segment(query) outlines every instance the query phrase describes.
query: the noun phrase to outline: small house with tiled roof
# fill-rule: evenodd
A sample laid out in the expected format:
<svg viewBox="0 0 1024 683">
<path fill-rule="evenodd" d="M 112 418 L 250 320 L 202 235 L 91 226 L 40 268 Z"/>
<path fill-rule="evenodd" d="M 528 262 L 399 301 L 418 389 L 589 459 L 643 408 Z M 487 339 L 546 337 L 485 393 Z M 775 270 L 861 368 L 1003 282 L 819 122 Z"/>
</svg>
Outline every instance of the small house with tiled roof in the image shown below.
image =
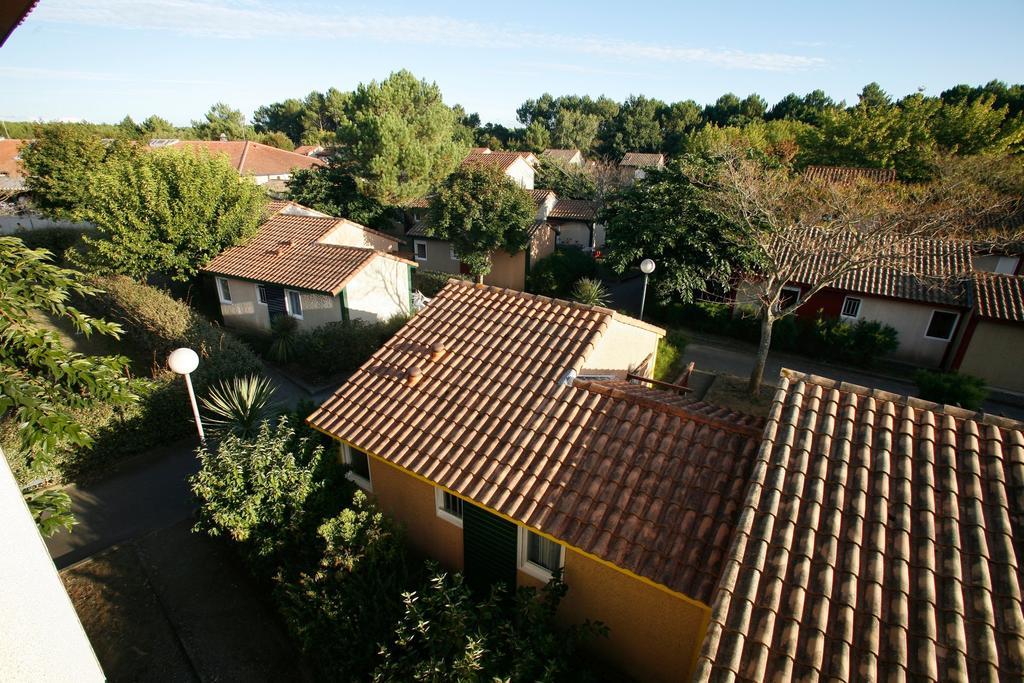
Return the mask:
<svg viewBox="0 0 1024 683">
<path fill-rule="evenodd" d="M 354 481 L 371 492 L 382 509 L 406 526 L 411 544 L 449 569 L 462 571 L 470 585 L 485 588 L 494 582 L 538 587 L 560 569 L 570 589 L 560 609 L 567 620 L 599 619 L 610 627 L 609 640 L 600 642 L 600 655 L 636 680 L 681 680 L 691 670 L 710 610 L 710 604 L 761 441 L 762 421 L 626 378 L 653 370 L 661 329 L 606 309 L 453 280 L 307 420 L 311 425 L 338 440 Z"/>
<path fill-rule="evenodd" d="M 530 152 L 507 151 L 493 151 L 482 147 L 482 151 L 472 150 L 462 162 L 463 165 L 492 165 L 498 168 L 525 189 L 532 190 L 535 184 L 535 169 L 538 158 Z"/>
<path fill-rule="evenodd" d="M 269 204 L 266 219 L 255 235 L 244 243 L 225 249 L 201 270 L 214 281 L 225 326 L 268 330 L 278 316 L 289 316 L 297 320 L 301 328 L 313 328 L 329 322 L 356 320 L 383 320 L 412 311 L 412 270 L 416 264 L 397 255 L 398 239 L 344 218 L 336 218 L 294 203 L 280 201 Z"/>
<path fill-rule="evenodd" d="M 584 158 L 580 149 L 546 149 L 542 152 L 541 157 L 555 162 L 569 165 L 582 166 L 584 162 Z"/>
<path fill-rule="evenodd" d="M 21 160 L 21 152 L 30 141 L 19 139 L 0 139 L 0 191 L 20 192 L 26 189 L 25 180 L 25 172 Z"/>
<path fill-rule="evenodd" d="M 843 274 L 834 284 L 805 299 L 806 295 L 823 274 L 830 272 L 847 249 L 842 242 L 854 239 L 854 235 L 830 235 L 807 231 L 802 237 L 814 246 L 802 245 L 794 248 L 787 286 L 783 290 L 783 306 L 803 301 L 797 312 L 797 316 L 841 318 L 852 323 L 861 319 L 880 322 L 895 328 L 899 336 L 899 348 L 891 354 L 893 359 L 925 367 L 941 368 L 950 362 L 969 307 L 967 280 L 972 270 L 972 249 L 968 242 L 937 239 L 921 238 L 908 242 L 905 264 L 868 265 Z M 742 305 L 752 300 L 741 283 L 735 293 L 736 302 Z"/>
<path fill-rule="evenodd" d="M 811 165 L 805 168 L 804 176 L 810 180 L 839 185 L 850 185 L 860 182 L 889 183 L 897 181 L 895 169 Z"/>
<path fill-rule="evenodd" d="M 970 283 L 971 308 L 952 364 L 953 369 L 982 378 L 990 387 L 1024 395 L 1024 363 L 1020 362 L 1024 348 L 1024 276 L 983 272 L 975 272 Z"/>
<path fill-rule="evenodd" d="M 156 149 L 167 148 L 203 149 L 213 154 L 224 155 L 241 176 L 251 176 L 257 184 L 265 184 L 274 181 L 283 182 L 289 180 L 294 169 L 307 169 L 326 165 L 324 161 L 316 157 L 289 151 L 252 141 L 238 140 L 222 140 L 216 141 L 196 140 L 159 139 L 151 141 L 150 146 Z"/>
<path fill-rule="evenodd" d="M 647 170 L 654 168 L 659 169 L 664 168 L 665 164 L 665 156 L 659 153 L 627 152 L 620 161 L 618 165 L 620 172 L 621 180 L 626 183 L 631 183 L 636 180 L 644 178 Z"/>
<path fill-rule="evenodd" d="M 558 202 L 553 190 L 530 189 L 529 193 L 537 209 L 535 220 L 529 229 L 530 241 L 526 249 L 515 254 L 510 254 L 504 251 L 495 251 L 491 256 L 491 270 L 484 278 L 484 283 L 519 290 L 525 289 L 526 279 L 534 263 L 554 252 L 557 239 L 557 230 L 553 222 L 546 220 Z M 406 238 L 413 250 L 413 258 L 424 271 L 457 274 L 465 274 L 469 271 L 461 262 L 451 242 L 431 235 L 427 225 L 429 198 L 416 208 L 417 221 L 406 233 Z"/>
<path fill-rule="evenodd" d="M 601 249 L 605 243 L 605 226 L 597 222 L 599 203 L 591 200 L 559 198 L 548 216 L 548 220 L 558 231 L 558 245 L 578 247 L 592 253 Z"/>
<path fill-rule="evenodd" d="M 693 680 L 700 682 L 759 683 L 763 681 L 1024 681 L 1024 570 L 1024 427 L 1022 423 L 784 370 L 715 593 L 711 616 Z"/>
</svg>

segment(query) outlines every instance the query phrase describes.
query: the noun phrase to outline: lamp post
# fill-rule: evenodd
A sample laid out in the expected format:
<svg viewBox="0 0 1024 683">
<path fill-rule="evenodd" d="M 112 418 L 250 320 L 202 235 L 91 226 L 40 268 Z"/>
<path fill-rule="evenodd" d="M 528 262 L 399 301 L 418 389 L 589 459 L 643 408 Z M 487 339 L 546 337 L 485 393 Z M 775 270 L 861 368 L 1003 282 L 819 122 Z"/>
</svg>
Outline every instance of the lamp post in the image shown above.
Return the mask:
<svg viewBox="0 0 1024 683">
<path fill-rule="evenodd" d="M 644 275 L 644 283 L 639 317 L 641 321 L 643 318 L 648 280 L 649 275 L 655 270 L 656 265 L 654 261 L 646 257 L 640 264 L 640 269 Z"/>
<path fill-rule="evenodd" d="M 205 436 L 193 387 L 191 382 L 190 375 L 199 365 L 199 357 L 193 349 L 183 347 L 175 350 L 169 355 L 167 363 L 170 369 L 177 374 L 183 375 L 186 384 L 199 437 L 202 446 L 206 446 Z"/>
</svg>

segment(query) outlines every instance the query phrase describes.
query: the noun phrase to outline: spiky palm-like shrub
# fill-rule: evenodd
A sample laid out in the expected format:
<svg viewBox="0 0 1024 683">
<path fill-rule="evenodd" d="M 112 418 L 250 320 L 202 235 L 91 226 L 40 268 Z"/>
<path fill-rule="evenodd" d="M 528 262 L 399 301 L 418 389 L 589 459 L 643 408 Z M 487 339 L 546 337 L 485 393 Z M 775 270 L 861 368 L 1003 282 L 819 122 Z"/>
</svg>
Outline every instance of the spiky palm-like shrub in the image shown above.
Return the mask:
<svg viewBox="0 0 1024 683">
<path fill-rule="evenodd" d="M 609 292 L 599 280 L 590 278 L 581 278 L 575 284 L 571 294 L 573 300 L 586 305 L 601 306 L 605 306 L 609 300 Z"/>
<path fill-rule="evenodd" d="M 221 382 L 210 389 L 208 397 L 201 399 L 201 403 L 208 413 L 207 424 L 211 433 L 217 436 L 233 435 L 245 439 L 256 436 L 262 422 L 272 415 L 274 405 L 272 401 L 275 388 L 270 379 L 257 375 L 249 375 Z"/>
<path fill-rule="evenodd" d="M 286 363 L 290 361 L 296 356 L 299 337 L 298 324 L 294 318 L 288 315 L 281 315 L 274 320 L 271 326 L 271 342 L 267 353 L 272 360 L 282 363 Z"/>
</svg>

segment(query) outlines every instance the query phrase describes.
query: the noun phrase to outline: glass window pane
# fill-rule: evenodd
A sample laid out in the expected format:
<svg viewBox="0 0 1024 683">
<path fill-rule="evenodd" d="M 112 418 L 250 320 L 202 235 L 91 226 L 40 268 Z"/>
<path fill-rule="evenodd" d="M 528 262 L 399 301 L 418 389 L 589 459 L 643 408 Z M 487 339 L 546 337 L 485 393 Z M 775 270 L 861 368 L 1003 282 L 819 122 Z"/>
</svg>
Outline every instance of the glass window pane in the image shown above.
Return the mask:
<svg viewBox="0 0 1024 683">
<path fill-rule="evenodd" d="M 222 278 L 219 281 L 221 289 L 221 296 L 224 301 L 230 301 L 231 299 L 230 293 L 229 284 L 227 280 Z"/>
<path fill-rule="evenodd" d="M 957 314 L 945 311 L 934 311 L 929 325 L 926 332 L 927 337 L 947 340 L 951 338 L 954 326 L 957 319 Z"/>
<path fill-rule="evenodd" d="M 463 514 L 463 501 L 459 498 L 447 492 L 443 492 L 443 509 L 451 515 L 461 518 Z"/>
<path fill-rule="evenodd" d="M 348 456 L 349 464 L 353 473 L 364 479 L 369 480 L 370 476 L 367 454 L 354 449 L 348 448 Z"/>
<path fill-rule="evenodd" d="M 258 299 L 260 303 L 267 304 L 266 289 L 265 285 L 257 285 L 258 295 Z"/>
<path fill-rule="evenodd" d="M 297 292 L 291 291 L 289 293 L 290 306 L 292 315 L 301 316 L 302 314 L 301 296 Z"/>
<path fill-rule="evenodd" d="M 538 535 L 532 532 L 528 532 L 527 547 L 527 560 L 532 563 L 552 571 L 560 568 L 561 549 L 559 544 Z"/>
<path fill-rule="evenodd" d="M 857 317 L 858 313 L 859 313 L 860 299 L 854 298 L 848 298 L 844 301 L 842 315 L 849 317 Z"/>
</svg>

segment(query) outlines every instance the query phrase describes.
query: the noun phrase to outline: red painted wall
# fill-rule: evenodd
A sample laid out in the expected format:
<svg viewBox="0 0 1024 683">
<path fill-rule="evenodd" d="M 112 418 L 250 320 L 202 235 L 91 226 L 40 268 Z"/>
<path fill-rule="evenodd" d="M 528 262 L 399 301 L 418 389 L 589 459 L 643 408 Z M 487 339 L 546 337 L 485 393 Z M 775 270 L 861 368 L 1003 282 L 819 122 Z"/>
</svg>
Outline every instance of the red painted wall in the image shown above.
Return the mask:
<svg viewBox="0 0 1024 683">
<path fill-rule="evenodd" d="M 806 301 L 797 311 L 797 315 L 804 317 L 819 317 L 819 309 L 825 317 L 838 317 L 841 313 L 843 302 L 847 294 L 844 291 L 830 288 L 825 288 Z"/>
</svg>

